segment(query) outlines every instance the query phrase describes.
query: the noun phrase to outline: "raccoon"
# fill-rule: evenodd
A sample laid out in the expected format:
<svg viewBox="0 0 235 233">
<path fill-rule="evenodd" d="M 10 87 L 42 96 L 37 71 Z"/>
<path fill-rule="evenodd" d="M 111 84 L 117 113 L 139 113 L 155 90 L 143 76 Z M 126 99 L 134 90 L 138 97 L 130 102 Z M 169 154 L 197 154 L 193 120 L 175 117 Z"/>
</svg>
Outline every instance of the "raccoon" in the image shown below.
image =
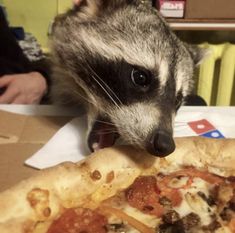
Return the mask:
<svg viewBox="0 0 235 233">
<path fill-rule="evenodd" d="M 173 136 L 173 126 L 176 113 L 184 98 L 191 93 L 193 86 L 193 71 L 204 55 L 204 51 L 194 46 L 189 45 L 179 40 L 156 9 L 152 7 L 150 1 L 132 0 L 81 0 L 79 4 L 64 14 L 56 18 L 53 29 L 52 42 L 52 50 L 54 63 L 52 85 L 52 100 L 57 104 L 77 106 L 82 102 L 87 110 L 88 118 L 88 128 L 87 141 L 91 150 L 112 146 L 119 137 L 126 143 L 145 150 L 154 155 L 162 157 L 172 153 L 175 148 Z"/>
</svg>

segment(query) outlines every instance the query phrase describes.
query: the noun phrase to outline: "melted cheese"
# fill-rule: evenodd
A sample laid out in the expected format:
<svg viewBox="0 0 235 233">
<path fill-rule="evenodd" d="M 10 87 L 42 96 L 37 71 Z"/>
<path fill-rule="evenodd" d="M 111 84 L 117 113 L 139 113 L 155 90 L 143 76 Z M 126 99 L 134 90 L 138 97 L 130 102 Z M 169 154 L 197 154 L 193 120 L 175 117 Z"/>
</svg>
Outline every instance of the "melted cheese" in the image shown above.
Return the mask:
<svg viewBox="0 0 235 233">
<path fill-rule="evenodd" d="M 156 218 L 156 216 L 147 214 L 144 213 L 135 208 L 132 207 L 127 204 L 127 205 L 124 206 L 123 210 L 127 215 L 131 216 L 136 219 L 148 226 L 154 228 L 159 225 L 160 219 Z"/>
<path fill-rule="evenodd" d="M 195 178 L 194 177 L 192 186 L 188 189 L 181 189 L 180 191 L 182 195 L 183 199 L 182 204 L 178 207 L 174 208 L 180 215 L 180 217 L 183 217 L 192 212 L 196 213 L 200 218 L 201 220 L 202 225 L 206 225 L 210 224 L 211 220 L 211 216 L 216 210 L 215 208 L 208 205 L 206 201 L 201 198 L 197 193 L 200 192 L 204 193 L 208 198 L 209 194 L 208 191 L 211 187 L 211 185 L 205 181 L 199 178 Z"/>
<path fill-rule="evenodd" d="M 40 223 L 36 224 L 35 229 L 34 228 L 33 233 L 46 233 L 48 230 L 51 223 L 52 222 L 38 222 Z"/>
<path fill-rule="evenodd" d="M 227 227 L 221 227 L 214 232 L 216 233 L 234 233 L 232 232 L 231 232 L 229 228 Z"/>
<path fill-rule="evenodd" d="M 174 178 L 169 182 L 168 186 L 171 188 L 175 188 L 177 189 L 182 187 L 186 185 L 189 179 L 188 177 L 183 177 L 179 179 L 178 178 Z"/>
<path fill-rule="evenodd" d="M 179 207 L 174 207 L 174 210 L 178 212 L 181 218 L 192 212 L 196 213 L 200 217 L 202 225 L 209 225 L 211 222 L 211 215 L 216 212 L 216 207 L 212 207 L 208 205 L 206 201 L 201 198 L 198 194 L 198 192 L 203 192 L 208 198 L 209 194 L 209 191 L 213 186 L 200 178 L 194 178 L 191 187 L 187 189 L 179 189 L 181 194 L 182 194 L 183 200 Z M 119 208 L 128 215 L 145 224 L 145 225 L 154 229 L 160 224 L 161 220 L 155 216 L 143 213 L 137 209 L 130 206 L 128 203 L 124 203 L 120 201 L 118 204 Z M 171 183 L 174 188 L 182 186 L 186 184 L 189 178 L 182 177 L 182 180 L 178 180 Z M 45 233 L 48 227 L 48 226 L 39 224 L 33 233 Z M 221 227 L 214 232 L 216 233 L 232 233 L 228 227 Z M 127 228 L 125 232 L 132 233 L 139 233 L 139 231 L 130 226 L 127 222 L 123 222 L 126 224 Z M 109 223 L 121 223 L 119 219 L 114 216 L 110 216 Z M 199 231 L 196 233 L 204 233 L 204 231 Z"/>
</svg>

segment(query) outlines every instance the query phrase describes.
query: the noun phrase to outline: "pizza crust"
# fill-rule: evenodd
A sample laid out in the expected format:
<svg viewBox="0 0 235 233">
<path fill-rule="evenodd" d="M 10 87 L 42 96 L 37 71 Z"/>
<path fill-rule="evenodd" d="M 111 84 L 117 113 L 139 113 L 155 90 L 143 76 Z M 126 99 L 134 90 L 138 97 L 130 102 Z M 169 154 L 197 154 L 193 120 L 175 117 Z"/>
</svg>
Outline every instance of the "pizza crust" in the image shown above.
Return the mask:
<svg viewBox="0 0 235 233">
<path fill-rule="evenodd" d="M 82 205 L 85 203 L 89 206 L 89 202 L 96 203 L 113 195 L 119 190 L 129 186 L 134 180 L 143 170 L 148 168 L 158 159 L 150 156 L 144 157 L 143 152 L 128 147 L 118 148 L 108 148 L 97 152 L 86 159 L 76 164 L 72 163 L 64 163 L 53 168 L 42 171 L 36 176 L 26 180 L 0 194 L 0 233 L 7 233 L 11 232 L 18 233 L 28 232 L 26 229 L 34 228 L 34 222 L 53 219 L 59 214 L 61 209 Z M 37 202 L 37 196 L 41 199 Z M 99 172 L 100 176 L 94 175 Z M 49 195 L 45 194 L 49 191 Z M 48 211 L 51 214 L 48 216 Z"/>
<path fill-rule="evenodd" d="M 193 166 L 199 168 L 207 169 L 208 171 L 224 177 L 235 176 L 235 139 L 212 139 L 200 137 L 190 137 L 186 138 L 176 138 L 176 151 L 166 158 L 167 161 L 174 164 L 184 166 Z"/>
<path fill-rule="evenodd" d="M 218 174 L 226 176 L 235 176 L 235 163 L 230 161 L 235 161 L 235 139 L 223 139 L 217 140 L 201 138 L 196 138 L 180 138 L 176 140 L 177 148 L 175 152 L 165 159 L 160 159 L 150 155 L 143 151 L 127 146 L 106 148 L 90 155 L 87 159 L 76 164 L 72 163 L 65 163 L 49 169 L 42 171 L 34 177 L 26 180 L 0 194 L 0 233 L 17 233 L 34 232 L 35 224 L 39 221 L 51 221 L 57 217 L 64 208 L 69 208 L 79 206 L 84 206 L 92 208 L 98 206 L 99 202 L 113 195 L 118 191 L 127 187 L 133 182 L 136 177 L 142 174 L 151 174 L 165 167 L 167 169 L 173 166 L 190 165 L 201 168 L 205 168 Z"/>
</svg>

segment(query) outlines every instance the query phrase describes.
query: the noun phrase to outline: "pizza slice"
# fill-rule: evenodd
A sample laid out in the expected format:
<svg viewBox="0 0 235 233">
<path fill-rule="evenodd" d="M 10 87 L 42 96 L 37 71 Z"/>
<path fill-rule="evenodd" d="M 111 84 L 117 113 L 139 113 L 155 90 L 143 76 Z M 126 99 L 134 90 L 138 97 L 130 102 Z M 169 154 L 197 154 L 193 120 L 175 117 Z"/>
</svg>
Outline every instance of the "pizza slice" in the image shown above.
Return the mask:
<svg viewBox="0 0 235 233">
<path fill-rule="evenodd" d="M 182 138 L 176 140 L 177 148 L 175 152 L 166 158 L 156 158 L 143 151 L 126 146 L 103 149 L 93 154 L 86 159 L 76 164 L 66 163 L 43 171 L 38 175 L 22 182 L 0 194 L 0 233 L 139 233 L 182 233 L 186 232 L 193 233 L 235 233 L 235 140 L 229 139 Z"/>
</svg>

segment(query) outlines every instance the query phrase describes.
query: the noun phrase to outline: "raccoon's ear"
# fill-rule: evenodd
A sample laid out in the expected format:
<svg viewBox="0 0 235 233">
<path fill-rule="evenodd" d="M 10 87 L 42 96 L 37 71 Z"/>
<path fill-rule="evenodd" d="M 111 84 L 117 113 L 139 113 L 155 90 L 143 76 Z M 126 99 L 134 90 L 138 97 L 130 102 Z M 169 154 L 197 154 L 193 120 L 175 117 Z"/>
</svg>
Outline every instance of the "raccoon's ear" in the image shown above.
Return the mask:
<svg viewBox="0 0 235 233">
<path fill-rule="evenodd" d="M 210 54 L 210 51 L 208 49 L 202 48 L 196 45 L 185 44 L 193 60 L 195 65 L 197 66 L 201 64 L 204 59 Z"/>
</svg>

